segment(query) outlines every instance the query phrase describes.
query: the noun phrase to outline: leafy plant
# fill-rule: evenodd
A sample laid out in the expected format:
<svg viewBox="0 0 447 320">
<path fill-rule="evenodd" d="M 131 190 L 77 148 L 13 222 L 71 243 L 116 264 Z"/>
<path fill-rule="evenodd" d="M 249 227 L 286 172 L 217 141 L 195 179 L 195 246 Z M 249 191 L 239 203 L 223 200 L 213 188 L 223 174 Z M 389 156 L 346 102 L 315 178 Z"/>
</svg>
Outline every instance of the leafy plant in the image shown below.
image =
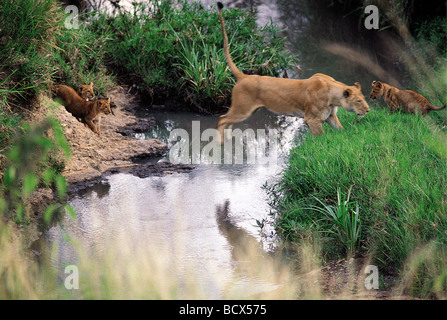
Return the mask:
<svg viewBox="0 0 447 320">
<path fill-rule="evenodd" d="M 328 223 L 329 227 L 321 232 L 334 236 L 333 237 L 335 240 L 340 242 L 347 250 L 349 255 L 353 255 L 356 249 L 361 236 L 361 230 L 362 228 L 359 211 L 359 207 L 357 201 L 350 201 L 349 202 L 352 188 L 349 189 L 347 196 L 341 194 L 339 187 L 337 190 L 337 202 L 335 206 L 326 204 L 316 197 L 314 197 L 317 202 L 320 203 L 321 207 L 315 206 L 311 206 L 308 208 L 319 213 L 324 217 L 321 220 Z"/>
<path fill-rule="evenodd" d="M 68 145 L 63 134 L 62 129 L 56 120 L 50 118 L 45 120 L 41 124 L 26 127 L 23 133 L 19 135 L 7 154 L 8 164 L 3 177 L 0 195 L 0 213 L 14 220 L 18 223 L 25 223 L 29 217 L 27 214 L 25 205 L 26 201 L 40 184 L 47 187 L 54 187 L 56 191 L 58 200 L 62 201 L 66 194 L 67 189 L 65 179 L 52 167 L 48 164 L 49 155 L 54 152 L 60 149 L 68 156 L 70 152 Z M 57 206 L 53 204 L 48 207 L 43 215 L 45 222 L 49 222 L 52 215 L 56 210 Z M 62 208 L 73 215 L 73 210 L 67 205 Z"/>
</svg>

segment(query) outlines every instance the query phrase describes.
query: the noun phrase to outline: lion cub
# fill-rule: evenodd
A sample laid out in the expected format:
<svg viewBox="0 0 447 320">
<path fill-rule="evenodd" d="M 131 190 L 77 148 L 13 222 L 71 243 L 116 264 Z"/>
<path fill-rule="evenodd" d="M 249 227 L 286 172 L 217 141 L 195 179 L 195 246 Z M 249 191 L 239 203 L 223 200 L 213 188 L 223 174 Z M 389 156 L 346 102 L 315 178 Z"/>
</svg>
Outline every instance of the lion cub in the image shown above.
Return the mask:
<svg viewBox="0 0 447 320">
<path fill-rule="evenodd" d="M 92 100 L 95 96 L 93 89 L 93 83 L 91 82 L 90 84 L 86 85 L 80 85 L 77 90 L 78 95 L 87 101 Z"/>
<path fill-rule="evenodd" d="M 428 114 L 431 110 L 441 110 L 447 107 L 447 105 L 440 107 L 433 106 L 426 98 L 419 94 L 413 91 L 409 90 L 400 90 L 392 86 L 382 82 L 378 81 L 372 81 L 372 89 L 370 94 L 370 98 L 375 99 L 383 96 L 384 100 L 387 104 L 389 106 L 389 110 L 392 111 L 400 109 L 405 112 L 409 113 L 413 113 L 419 112 L 424 115 Z"/>
<path fill-rule="evenodd" d="M 80 97 L 73 88 L 63 85 L 57 85 L 53 87 L 57 97 L 60 98 L 67 111 L 68 111 L 74 116 L 83 120 L 85 124 L 89 126 L 91 130 L 101 136 L 100 125 L 100 118 L 102 114 L 111 114 L 110 103 L 110 97 L 106 100 L 102 99 L 94 101 L 87 101 Z M 97 125 L 92 121 L 96 119 L 97 121 Z"/>
</svg>

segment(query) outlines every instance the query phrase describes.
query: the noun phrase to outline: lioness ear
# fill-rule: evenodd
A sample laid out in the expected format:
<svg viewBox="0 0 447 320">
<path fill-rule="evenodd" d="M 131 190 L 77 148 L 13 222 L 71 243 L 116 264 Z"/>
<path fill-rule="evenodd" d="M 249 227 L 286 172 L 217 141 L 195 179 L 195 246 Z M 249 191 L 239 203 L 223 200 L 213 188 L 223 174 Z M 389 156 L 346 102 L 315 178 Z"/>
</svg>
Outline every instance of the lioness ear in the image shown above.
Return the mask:
<svg viewBox="0 0 447 320">
<path fill-rule="evenodd" d="M 372 84 L 373 87 L 374 85 L 376 82 L 377 81 L 373 81 Z"/>
<path fill-rule="evenodd" d="M 351 95 L 351 90 L 350 89 L 346 89 L 343 93 L 343 95 L 346 99 L 347 98 Z"/>
<path fill-rule="evenodd" d="M 382 86 L 381 82 L 379 81 L 376 82 L 378 88 L 381 88 Z"/>
<path fill-rule="evenodd" d="M 92 81 L 91 83 L 88 85 L 92 87 L 93 85 Z"/>
<path fill-rule="evenodd" d="M 107 103 L 111 104 L 110 103 L 110 98 L 108 98 Z"/>
<path fill-rule="evenodd" d="M 355 82 L 354 86 L 358 89 L 361 90 L 361 84 L 359 82 Z"/>
</svg>

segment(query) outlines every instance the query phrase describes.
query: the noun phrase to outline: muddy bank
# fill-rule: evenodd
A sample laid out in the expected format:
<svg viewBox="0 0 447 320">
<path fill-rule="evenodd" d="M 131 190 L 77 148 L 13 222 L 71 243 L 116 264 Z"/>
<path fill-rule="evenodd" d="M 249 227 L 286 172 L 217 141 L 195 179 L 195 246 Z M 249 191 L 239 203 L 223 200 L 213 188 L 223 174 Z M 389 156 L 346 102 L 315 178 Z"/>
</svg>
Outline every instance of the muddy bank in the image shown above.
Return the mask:
<svg viewBox="0 0 447 320">
<path fill-rule="evenodd" d="M 155 119 L 138 119 L 134 114 L 138 104 L 138 97 L 128 93 L 125 87 L 117 86 L 109 90 L 107 95 L 111 100 L 113 115 L 103 115 L 101 121 L 101 129 L 102 135 L 98 136 L 76 119 L 62 107 L 55 110 L 55 116 L 60 122 L 72 150 L 72 154 L 63 172 L 69 184 L 78 184 L 85 180 L 91 180 L 100 176 L 105 172 L 114 168 L 125 167 L 134 164 L 131 159 L 162 156 L 167 150 L 166 145 L 157 139 L 139 140 L 129 136 L 133 131 L 145 130 L 154 124 Z"/>
<path fill-rule="evenodd" d="M 75 118 L 60 105 L 50 111 L 43 102 L 34 115 L 32 121 L 39 121 L 49 114 L 55 117 L 60 123 L 71 149 L 71 157 L 65 161 L 65 167 L 62 173 L 66 179 L 69 186 L 69 192 L 74 192 L 102 181 L 109 174 L 119 172 L 127 172 L 142 177 L 146 177 L 150 175 L 162 175 L 193 170 L 194 166 L 176 165 L 167 162 L 139 163 L 135 160 L 141 159 L 159 157 L 167 153 L 167 146 L 157 139 L 138 140 L 131 135 L 135 133 L 146 132 L 156 123 L 154 117 L 139 118 L 135 115 L 140 103 L 139 96 L 129 93 L 127 86 L 114 86 L 107 93 L 107 97 L 110 97 L 113 115 L 103 115 L 101 119 L 101 137 L 94 133 L 82 123 Z M 51 190 L 38 189 L 30 199 L 31 206 L 35 213 L 41 212 L 53 199 Z"/>
</svg>

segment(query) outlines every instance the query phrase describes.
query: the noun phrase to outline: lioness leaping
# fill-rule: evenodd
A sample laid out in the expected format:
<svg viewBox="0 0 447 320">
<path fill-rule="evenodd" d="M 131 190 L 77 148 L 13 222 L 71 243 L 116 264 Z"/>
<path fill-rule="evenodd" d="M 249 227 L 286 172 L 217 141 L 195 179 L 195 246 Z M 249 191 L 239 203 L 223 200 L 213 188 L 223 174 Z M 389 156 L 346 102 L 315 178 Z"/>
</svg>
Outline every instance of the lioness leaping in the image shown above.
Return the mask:
<svg viewBox="0 0 447 320">
<path fill-rule="evenodd" d="M 436 107 L 431 104 L 426 98 L 419 94 L 413 91 L 409 90 L 400 90 L 392 86 L 382 82 L 378 81 L 372 81 L 372 89 L 370 95 L 370 99 L 375 99 L 383 96 L 384 100 L 389 107 L 389 112 L 400 109 L 404 112 L 410 113 L 414 113 L 419 112 L 424 115 L 428 114 L 431 110 L 441 110 L 447 107 L 447 105 L 440 107 Z"/>
<path fill-rule="evenodd" d="M 309 79 L 297 80 L 254 75 L 246 75 L 239 70 L 230 56 L 227 36 L 222 15 L 223 4 L 218 1 L 218 10 L 224 41 L 224 53 L 230 69 L 237 81 L 232 91 L 232 102 L 229 111 L 219 118 L 217 129 L 220 133 L 218 138 L 223 142 L 225 128 L 246 119 L 259 107 L 263 106 L 277 113 L 293 114 L 304 118 L 305 122 L 309 127 L 313 135 L 324 134 L 321 122 L 325 121 L 338 130 L 343 128 L 337 117 L 337 105 L 362 117 L 370 110 L 361 92 L 361 87 L 359 82 L 352 86 L 348 86 L 328 76 L 321 74 L 316 74 Z"/>
</svg>

